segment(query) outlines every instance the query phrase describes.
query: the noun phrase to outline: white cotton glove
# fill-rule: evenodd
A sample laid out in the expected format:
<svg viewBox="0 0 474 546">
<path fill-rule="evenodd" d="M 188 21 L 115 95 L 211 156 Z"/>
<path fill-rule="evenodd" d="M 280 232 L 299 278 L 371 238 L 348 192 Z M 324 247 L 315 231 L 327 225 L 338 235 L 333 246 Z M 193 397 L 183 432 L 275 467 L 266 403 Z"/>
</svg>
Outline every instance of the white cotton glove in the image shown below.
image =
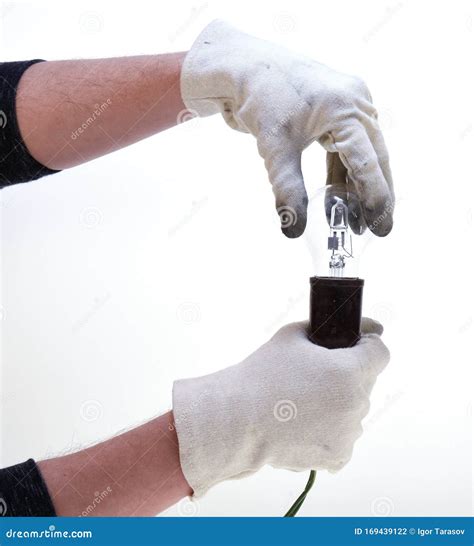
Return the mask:
<svg viewBox="0 0 474 546">
<path fill-rule="evenodd" d="M 264 158 L 275 196 L 283 233 L 289 237 L 299 237 L 305 230 L 308 199 L 301 170 L 301 152 L 316 139 L 328 152 L 328 182 L 332 184 L 351 184 L 359 198 L 364 222 L 376 235 L 385 236 L 391 231 L 394 195 L 388 155 L 377 121 L 377 114 L 366 86 L 359 78 L 339 73 L 310 59 L 295 54 L 279 46 L 242 33 L 223 21 L 214 21 L 202 31 L 184 60 L 181 76 L 181 94 L 186 107 L 200 117 L 220 113 L 232 128 L 253 134 L 256 138 L 260 155 Z M 335 159 L 342 162 L 343 168 L 333 168 Z"/>
<path fill-rule="evenodd" d="M 307 323 L 296 323 L 285 326 L 268 342 L 239 364 L 204 377 L 175 381 L 173 391 L 173 410 L 179 445 L 181 466 L 185 477 L 196 496 L 201 496 L 212 486 L 224 480 L 242 477 L 256 471 L 267 463 L 278 468 L 300 471 L 309 469 L 337 471 L 349 461 L 355 441 L 362 433 L 361 420 L 369 410 L 369 396 L 377 376 L 389 361 L 389 352 L 381 340 L 382 325 L 370 319 L 363 319 L 361 340 L 352 348 L 331 350 L 312 344 L 307 337 Z"/>
</svg>

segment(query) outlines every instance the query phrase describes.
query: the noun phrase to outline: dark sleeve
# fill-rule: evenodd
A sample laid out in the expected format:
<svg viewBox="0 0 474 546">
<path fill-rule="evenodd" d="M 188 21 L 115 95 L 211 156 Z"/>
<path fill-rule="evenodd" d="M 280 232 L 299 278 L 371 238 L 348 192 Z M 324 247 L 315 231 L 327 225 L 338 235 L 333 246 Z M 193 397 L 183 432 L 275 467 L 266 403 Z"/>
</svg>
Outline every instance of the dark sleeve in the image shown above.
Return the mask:
<svg viewBox="0 0 474 546">
<path fill-rule="evenodd" d="M 21 136 L 16 115 L 16 92 L 21 77 L 28 67 L 43 60 L 36 60 L 0 63 L 0 188 L 14 184 L 31 181 L 57 172 L 42 165 L 31 156 Z"/>
<path fill-rule="evenodd" d="M 30 459 L 25 462 L 9 467 L 0 470 L 0 516 L 12 517 L 40 517 L 38 516 L 51 517 L 56 516 L 56 514 L 49 492 L 41 474 L 34 460 Z"/>
</svg>

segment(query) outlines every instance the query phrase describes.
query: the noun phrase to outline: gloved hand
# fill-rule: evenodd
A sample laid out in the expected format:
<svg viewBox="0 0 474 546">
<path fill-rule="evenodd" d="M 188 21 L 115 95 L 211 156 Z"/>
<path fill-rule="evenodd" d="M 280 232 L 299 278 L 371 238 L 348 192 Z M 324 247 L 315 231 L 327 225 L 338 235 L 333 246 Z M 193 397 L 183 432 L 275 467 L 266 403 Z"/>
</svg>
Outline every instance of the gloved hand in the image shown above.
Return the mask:
<svg viewBox="0 0 474 546">
<path fill-rule="evenodd" d="M 222 21 L 214 21 L 202 31 L 184 60 L 181 76 L 181 94 L 186 107 L 200 116 L 206 116 L 220 112 L 232 128 L 253 134 L 256 138 L 259 152 L 264 159 L 275 196 L 283 233 L 289 237 L 299 237 L 305 230 L 308 199 L 301 170 L 301 153 L 308 145 L 316 140 L 328 151 L 328 183 L 345 184 L 347 175 L 359 198 L 365 222 L 376 235 L 385 236 L 391 231 L 394 195 L 388 155 L 377 121 L 377 114 L 366 86 L 360 79 L 339 73 L 310 59 L 295 54 L 281 47 L 243 33 Z"/>
<path fill-rule="evenodd" d="M 175 381 L 173 391 L 173 410 L 179 445 L 181 466 L 185 477 L 197 497 L 201 496 L 212 486 L 224 480 L 242 477 L 256 471 L 265 464 L 297 471 L 309 469 L 337 471 L 349 461 L 355 441 L 362 432 L 361 421 L 369 409 L 369 396 L 377 376 L 389 361 L 389 352 L 380 338 L 383 329 L 380 324 L 370 319 L 363 319 L 361 340 L 352 348 L 331 350 L 312 344 L 307 337 L 307 323 L 294 323 L 284 327 L 268 342 L 241 363 L 213 374 L 198 378 Z"/>
</svg>

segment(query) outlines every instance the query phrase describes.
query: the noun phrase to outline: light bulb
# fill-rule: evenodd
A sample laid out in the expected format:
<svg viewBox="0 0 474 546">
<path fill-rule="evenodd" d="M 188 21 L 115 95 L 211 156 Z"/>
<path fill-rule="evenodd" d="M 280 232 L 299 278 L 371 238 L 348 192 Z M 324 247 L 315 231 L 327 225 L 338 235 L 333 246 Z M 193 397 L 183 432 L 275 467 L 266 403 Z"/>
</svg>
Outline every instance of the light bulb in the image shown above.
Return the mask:
<svg viewBox="0 0 474 546">
<path fill-rule="evenodd" d="M 327 185 L 316 190 L 309 200 L 308 209 L 308 219 L 304 237 L 313 261 L 313 273 L 319 276 L 338 277 L 357 277 L 359 273 L 360 257 L 364 249 L 370 241 L 370 236 L 363 217 L 358 196 L 344 187 Z"/>
<path fill-rule="evenodd" d="M 351 347 L 359 341 L 361 333 L 362 297 L 364 281 L 357 277 L 358 263 L 358 251 L 360 256 L 367 239 L 362 235 L 369 232 L 363 218 L 362 211 L 358 197 L 349 189 L 353 186 L 347 184 L 328 185 L 316 191 L 309 200 L 307 224 L 304 237 L 312 256 L 315 275 L 310 278 L 310 315 L 308 337 L 314 343 L 330 349 L 335 349 Z M 312 470 L 305 491 L 292 506 L 286 515 L 295 515 L 315 479 L 315 471 Z"/>
<path fill-rule="evenodd" d="M 352 237 L 349 230 L 348 217 L 348 207 L 341 198 L 336 197 L 335 202 L 331 207 L 329 215 L 329 223 L 328 250 L 330 251 L 329 266 L 330 275 L 336 277 L 344 276 L 346 261 L 349 258 L 354 258 L 352 247 Z"/>
<path fill-rule="evenodd" d="M 327 186 L 314 193 L 309 201 L 308 212 L 308 221 L 305 232 L 305 239 L 313 259 L 314 275 L 310 279 L 311 290 L 310 307 L 310 328 L 309 337 L 313 342 L 328 348 L 339 348 L 351 346 L 360 339 L 360 327 L 362 303 L 362 293 L 364 281 L 357 276 L 359 267 L 359 256 L 368 241 L 365 234 L 369 233 L 362 215 L 362 211 L 357 195 L 349 190 L 349 185 Z"/>
</svg>

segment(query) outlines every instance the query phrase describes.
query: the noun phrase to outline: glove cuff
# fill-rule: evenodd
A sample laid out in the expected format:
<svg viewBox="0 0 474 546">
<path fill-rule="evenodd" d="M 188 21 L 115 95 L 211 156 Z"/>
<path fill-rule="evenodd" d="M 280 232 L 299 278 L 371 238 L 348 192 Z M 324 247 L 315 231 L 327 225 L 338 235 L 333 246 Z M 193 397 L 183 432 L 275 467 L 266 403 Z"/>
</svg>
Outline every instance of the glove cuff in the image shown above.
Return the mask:
<svg viewBox="0 0 474 546">
<path fill-rule="evenodd" d="M 215 484 L 230 479 L 243 477 L 256 471 L 263 465 L 268 454 L 261 448 L 255 420 L 245 401 L 245 385 L 237 391 L 235 380 L 236 366 L 217 373 L 198 378 L 175 381 L 173 387 L 173 413 L 179 445 L 180 461 L 183 473 L 196 498 L 202 496 Z"/>
</svg>

